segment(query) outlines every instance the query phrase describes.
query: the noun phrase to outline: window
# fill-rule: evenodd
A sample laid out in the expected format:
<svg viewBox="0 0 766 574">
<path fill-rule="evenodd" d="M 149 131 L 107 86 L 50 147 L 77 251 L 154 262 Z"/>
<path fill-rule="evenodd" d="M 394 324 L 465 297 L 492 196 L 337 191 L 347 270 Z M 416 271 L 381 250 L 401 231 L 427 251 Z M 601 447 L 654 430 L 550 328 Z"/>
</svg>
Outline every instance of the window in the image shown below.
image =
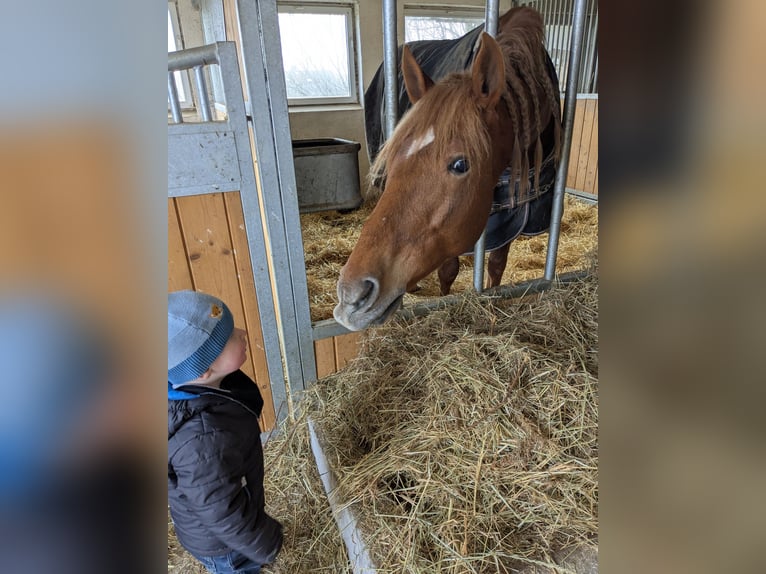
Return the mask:
<svg viewBox="0 0 766 574">
<path fill-rule="evenodd" d="M 480 8 L 473 9 L 465 8 L 405 5 L 404 10 L 405 32 L 405 42 L 424 40 L 433 40 L 452 39 L 460 37 L 476 27 L 484 24 L 484 9 Z"/>
<path fill-rule="evenodd" d="M 168 52 L 178 51 L 184 48 L 179 22 L 177 7 L 176 2 L 168 2 Z M 175 81 L 179 102 L 183 108 L 188 109 L 193 107 L 193 97 L 189 81 L 188 72 L 174 72 Z M 170 105 L 168 97 L 168 106 Z"/>
<path fill-rule="evenodd" d="M 282 54 L 289 105 L 309 105 L 337 103 L 358 103 L 357 76 L 355 62 L 355 35 L 353 6 L 349 4 L 299 4 L 285 2 L 278 5 Z"/>
<path fill-rule="evenodd" d="M 542 13 L 545 23 L 545 43 L 552 60 L 557 71 L 561 90 L 565 90 L 568 70 L 570 41 L 571 37 L 574 0 L 569 0 L 562 2 L 555 0 L 535 0 L 531 5 Z M 598 0 L 587 0 L 583 41 L 583 49 L 581 57 L 578 93 L 598 94 Z"/>
</svg>

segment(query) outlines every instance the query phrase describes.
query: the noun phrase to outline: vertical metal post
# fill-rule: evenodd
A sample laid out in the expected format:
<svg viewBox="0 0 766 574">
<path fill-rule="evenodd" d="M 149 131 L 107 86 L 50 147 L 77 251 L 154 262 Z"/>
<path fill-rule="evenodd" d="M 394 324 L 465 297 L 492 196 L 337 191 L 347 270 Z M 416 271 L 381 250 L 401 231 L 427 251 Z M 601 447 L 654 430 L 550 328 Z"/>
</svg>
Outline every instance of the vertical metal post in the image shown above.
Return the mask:
<svg viewBox="0 0 766 574">
<path fill-rule="evenodd" d="M 591 0 L 592 4 L 588 16 L 587 21 L 588 27 L 587 32 L 587 36 L 584 41 L 584 60 L 581 68 L 581 76 L 584 81 L 582 87 L 582 91 L 592 93 L 593 77 L 596 51 L 595 44 L 597 34 L 598 20 L 598 14 L 595 9 L 595 1 Z"/>
<path fill-rule="evenodd" d="M 583 40 L 584 25 L 587 0 L 575 0 L 574 11 L 572 21 L 572 31 L 564 108 L 562 148 L 554 186 L 554 196 L 544 279 L 551 281 L 554 277 L 564 200 L 565 186 L 568 169 L 571 148 L 580 62 Z"/>
<path fill-rule="evenodd" d="M 384 89 L 385 112 L 384 133 L 387 140 L 393 132 L 397 122 L 398 110 L 398 94 L 397 57 L 398 53 L 396 0 L 383 0 L 384 73 L 385 84 Z"/>
<path fill-rule="evenodd" d="M 175 82 L 175 76 L 173 71 L 168 71 L 168 96 L 170 104 L 173 121 L 175 123 L 183 123 L 183 119 L 177 92 L 177 88 Z"/>
<path fill-rule="evenodd" d="M 195 81 L 198 94 L 198 112 L 203 122 L 207 122 L 212 121 L 210 109 L 210 104 L 204 74 L 203 66 L 195 66 L 194 69 Z"/>
<path fill-rule="evenodd" d="M 484 279 L 484 263 L 486 239 L 486 230 L 483 231 L 474 248 L 474 265 L 473 272 L 474 288 L 477 292 L 481 293 L 483 289 Z M 488 0 L 486 4 L 485 13 L 485 31 L 494 38 L 497 33 L 497 28 L 499 16 L 499 0 Z"/>
<path fill-rule="evenodd" d="M 279 332 L 283 355 L 285 372 L 291 394 L 300 391 L 316 379 L 316 369 L 302 239 L 292 149 L 276 2 L 270 1 L 237 0 L 238 25 L 244 70 L 251 109 L 264 218 L 270 246 L 270 264 L 279 318 Z"/>
</svg>

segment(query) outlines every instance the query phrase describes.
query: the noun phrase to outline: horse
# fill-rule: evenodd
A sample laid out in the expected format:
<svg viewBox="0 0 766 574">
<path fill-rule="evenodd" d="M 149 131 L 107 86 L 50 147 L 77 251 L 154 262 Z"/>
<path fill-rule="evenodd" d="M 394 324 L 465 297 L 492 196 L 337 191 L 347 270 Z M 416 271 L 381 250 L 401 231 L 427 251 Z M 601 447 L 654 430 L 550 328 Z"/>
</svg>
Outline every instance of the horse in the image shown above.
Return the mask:
<svg viewBox="0 0 766 574">
<path fill-rule="evenodd" d="M 543 19 L 537 10 L 521 7 L 511 9 L 499 19 L 496 39 L 478 28 L 454 42 L 453 46 L 475 45 L 467 62 L 434 66 L 434 44 L 418 42 L 402 46 L 400 67 L 409 107 L 384 145 L 377 151 L 374 137 L 367 140 L 376 153 L 368 175 L 373 189 L 381 190 L 376 205 L 363 226 L 360 236 L 339 276 L 334 317 L 343 326 L 355 332 L 385 322 L 400 306 L 405 293 L 415 290 L 419 280 L 438 269 L 442 294 L 448 291 L 458 272 L 457 257 L 470 252 L 485 227 L 503 232 L 496 245 L 487 244 L 490 255 L 488 269 L 490 287 L 500 283 L 510 243 L 518 234 L 533 235 L 546 231 L 550 225 L 553 182 L 560 154 L 561 120 L 558 78 L 543 43 Z M 458 64 L 464 71 L 450 71 L 435 80 L 422 67 L 442 72 Z"/>
</svg>

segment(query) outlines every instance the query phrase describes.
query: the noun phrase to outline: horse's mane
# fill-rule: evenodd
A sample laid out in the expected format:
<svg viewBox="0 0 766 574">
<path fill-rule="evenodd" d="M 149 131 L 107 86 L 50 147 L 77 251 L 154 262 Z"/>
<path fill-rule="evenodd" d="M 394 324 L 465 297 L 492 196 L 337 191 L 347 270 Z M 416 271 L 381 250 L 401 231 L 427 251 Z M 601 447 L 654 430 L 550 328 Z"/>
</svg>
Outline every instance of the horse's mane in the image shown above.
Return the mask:
<svg viewBox="0 0 766 574">
<path fill-rule="evenodd" d="M 511 164 L 514 169 L 514 177 L 519 177 L 522 195 L 528 191 L 529 151 L 535 149 L 535 186 L 537 189 L 542 160 L 542 146 L 540 137 L 551 117 L 542 118 L 540 104 L 541 94 L 547 98 L 551 115 L 555 118 L 555 153 L 558 160 L 560 145 L 559 93 L 549 73 L 543 43 L 543 20 L 538 12 L 528 8 L 516 8 L 508 12 L 501 20 L 497 39 L 505 59 L 506 89 L 502 96 L 512 120 L 515 134 Z M 434 144 L 436 153 L 441 156 L 450 142 L 458 137 L 464 143 L 466 156 L 482 160 L 488 156 L 491 143 L 478 106 L 473 94 L 469 71 L 448 75 L 432 87 L 425 96 L 407 111 L 388 140 L 380 150 L 369 172 L 370 189 L 368 197 L 381 190 L 385 182 L 387 160 L 401 151 L 406 142 L 425 133 L 430 128 L 434 129 Z"/>
<path fill-rule="evenodd" d="M 557 162 L 560 154 L 561 125 L 558 88 L 548 69 L 547 57 L 543 48 L 544 26 L 541 14 L 531 8 L 521 7 L 509 11 L 500 22 L 501 31 L 497 38 L 505 61 L 506 90 L 503 96 L 513 123 L 515 137 L 511 163 L 514 169 L 513 177 L 520 179 L 520 191 L 522 196 L 528 192 L 529 152 L 534 148 L 534 187 L 539 190 L 539 175 L 543 158 L 541 136 L 550 119 L 554 118 L 554 151 Z M 542 117 L 540 95 L 547 99 L 549 115 Z"/>
</svg>

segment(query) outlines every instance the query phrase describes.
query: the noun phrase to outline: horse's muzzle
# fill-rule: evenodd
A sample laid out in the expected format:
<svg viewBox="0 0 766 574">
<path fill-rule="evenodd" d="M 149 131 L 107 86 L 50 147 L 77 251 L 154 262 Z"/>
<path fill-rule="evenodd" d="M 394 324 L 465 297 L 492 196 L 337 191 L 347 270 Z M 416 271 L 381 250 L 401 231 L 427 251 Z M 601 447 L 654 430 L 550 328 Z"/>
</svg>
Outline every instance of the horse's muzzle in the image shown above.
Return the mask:
<svg viewBox="0 0 766 574">
<path fill-rule="evenodd" d="M 337 322 L 352 331 L 360 331 L 372 325 L 377 325 L 384 322 L 400 307 L 404 292 L 397 292 L 380 297 L 380 283 L 375 277 L 368 277 L 356 280 L 346 281 L 341 277 L 338 283 L 337 290 L 339 302 L 335 308 L 333 314 Z"/>
</svg>

